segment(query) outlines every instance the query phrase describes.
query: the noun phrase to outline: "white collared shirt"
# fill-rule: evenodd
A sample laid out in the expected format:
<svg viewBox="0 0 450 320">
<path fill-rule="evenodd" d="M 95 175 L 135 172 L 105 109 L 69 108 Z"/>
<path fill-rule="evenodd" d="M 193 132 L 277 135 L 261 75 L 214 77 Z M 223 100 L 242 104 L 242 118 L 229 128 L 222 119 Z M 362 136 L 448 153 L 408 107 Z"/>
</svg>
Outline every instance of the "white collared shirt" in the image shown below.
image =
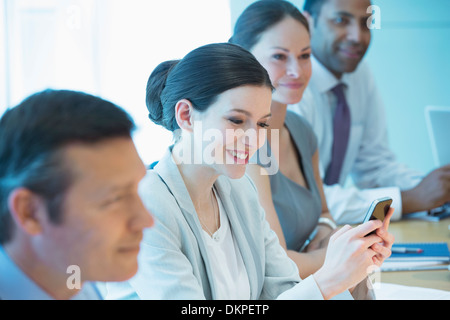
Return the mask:
<svg viewBox="0 0 450 320">
<path fill-rule="evenodd" d="M 221 223 L 220 228 L 216 231 L 212 237 L 204 230 L 202 230 L 208 253 L 208 257 L 214 272 L 214 279 L 216 290 L 216 300 L 250 300 L 250 287 L 247 272 L 238 246 L 233 236 L 227 215 L 218 195 L 216 193 L 216 198 L 218 203 Z"/>
<path fill-rule="evenodd" d="M 355 72 L 344 74 L 340 81 L 313 57 L 312 61 L 313 71 L 311 80 L 301 102 L 296 105 L 289 106 L 290 109 L 306 118 L 311 124 L 318 138 L 320 162 L 320 168 L 322 179 L 331 161 L 333 138 L 333 118 L 336 105 L 336 98 L 330 90 L 340 82 L 346 83 L 345 93 L 351 114 L 351 130 L 349 143 L 338 185 L 324 187 L 329 209 L 335 220 L 339 223 L 361 223 L 372 201 L 378 198 L 388 196 L 392 197 L 394 201 L 392 205 L 395 209 L 393 220 L 401 219 L 402 208 L 400 190 L 411 189 L 421 181 L 422 174 L 397 162 L 394 153 L 389 149 L 384 106 L 368 65 L 363 60 Z M 357 188 L 348 186 L 350 176 Z"/>
</svg>

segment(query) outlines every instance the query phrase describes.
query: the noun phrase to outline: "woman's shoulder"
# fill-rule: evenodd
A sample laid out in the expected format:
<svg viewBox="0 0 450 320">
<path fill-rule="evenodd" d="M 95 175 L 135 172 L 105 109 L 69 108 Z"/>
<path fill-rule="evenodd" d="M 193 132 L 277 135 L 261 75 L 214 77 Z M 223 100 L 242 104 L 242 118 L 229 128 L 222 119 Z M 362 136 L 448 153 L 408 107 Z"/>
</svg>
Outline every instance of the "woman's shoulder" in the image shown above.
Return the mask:
<svg viewBox="0 0 450 320">
<path fill-rule="evenodd" d="M 177 201 L 167 185 L 155 170 L 150 169 L 142 180 L 139 186 L 139 194 L 145 206 L 153 215 L 159 219 L 167 219 L 173 215 L 167 213 L 173 213 L 180 210 Z"/>
<path fill-rule="evenodd" d="M 244 219 L 261 219 L 256 212 L 261 212 L 261 207 L 258 195 L 257 189 L 252 179 L 246 173 L 242 178 L 238 179 L 232 179 L 223 176 L 218 179 L 223 186 L 224 181 L 229 184 L 230 188 L 230 197 L 233 202 L 235 207 L 239 208 L 240 212 L 248 213 Z"/>
<path fill-rule="evenodd" d="M 253 197 L 257 191 L 256 187 L 252 179 L 250 178 L 248 174 L 245 174 L 242 178 L 238 179 L 232 179 L 222 176 L 221 178 L 223 182 L 225 180 L 230 184 L 231 188 L 230 187 L 231 193 L 233 193 L 237 195 L 237 196 L 246 197 Z"/>
<path fill-rule="evenodd" d="M 161 194 L 161 195 L 165 193 L 165 191 L 169 191 L 163 180 L 162 180 L 157 172 L 153 169 L 149 169 L 146 174 L 144 178 L 141 180 L 139 187 L 139 193 L 143 196 L 156 197 L 155 190 L 159 190 L 158 194 L 162 193 Z"/>
<path fill-rule="evenodd" d="M 308 132 L 313 132 L 312 126 L 311 125 L 305 118 L 291 110 L 288 110 L 286 114 L 285 122 L 289 127 L 290 128 L 294 128 Z"/>
<path fill-rule="evenodd" d="M 315 133 L 310 123 L 303 117 L 292 111 L 288 110 L 286 116 L 285 123 L 290 133 L 294 140 L 299 141 L 301 145 L 308 144 L 310 147 L 311 154 L 315 152 L 317 148 L 317 138 Z"/>
</svg>

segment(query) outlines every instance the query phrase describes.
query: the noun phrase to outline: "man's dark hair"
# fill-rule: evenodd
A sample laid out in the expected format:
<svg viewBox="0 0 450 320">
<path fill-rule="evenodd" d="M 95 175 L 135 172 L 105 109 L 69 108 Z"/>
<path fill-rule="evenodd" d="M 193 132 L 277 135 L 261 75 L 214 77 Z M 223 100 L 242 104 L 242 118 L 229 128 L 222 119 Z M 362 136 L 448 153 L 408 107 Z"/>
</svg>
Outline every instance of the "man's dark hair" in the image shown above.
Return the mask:
<svg viewBox="0 0 450 320">
<path fill-rule="evenodd" d="M 12 239 L 12 218 L 7 205 L 9 194 L 16 188 L 23 187 L 40 196 L 46 203 L 50 217 L 50 221 L 57 223 L 62 220 L 60 213 L 65 193 L 73 181 L 72 173 L 63 156 L 63 148 L 73 143 L 94 144 L 105 139 L 120 137 L 130 137 L 135 127 L 132 119 L 124 110 L 109 102 L 85 93 L 63 90 L 47 90 L 30 96 L 14 108 L 7 110 L 0 120 L 0 245 Z"/>
<path fill-rule="evenodd" d="M 323 5 L 327 0 L 305 0 L 304 6 L 303 7 L 303 11 L 305 11 L 309 13 L 315 19 L 320 15 L 321 9 Z"/>
</svg>

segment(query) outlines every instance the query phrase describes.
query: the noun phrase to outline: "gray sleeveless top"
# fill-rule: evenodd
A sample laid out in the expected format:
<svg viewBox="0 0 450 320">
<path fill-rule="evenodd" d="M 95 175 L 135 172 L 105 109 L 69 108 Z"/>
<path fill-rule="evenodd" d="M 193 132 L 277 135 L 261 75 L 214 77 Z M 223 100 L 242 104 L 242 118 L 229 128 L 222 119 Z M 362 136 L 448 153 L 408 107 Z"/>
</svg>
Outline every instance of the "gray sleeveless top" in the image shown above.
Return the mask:
<svg viewBox="0 0 450 320">
<path fill-rule="evenodd" d="M 300 116 L 288 110 L 286 115 L 285 124 L 296 147 L 299 161 L 307 186 L 306 188 L 297 184 L 282 174 L 278 167 L 276 160 L 272 155 L 272 151 L 267 142 L 255 155 L 250 161 L 264 167 L 268 171 L 270 180 L 273 202 L 279 218 L 288 249 L 299 251 L 305 242 L 316 227 L 322 210 L 321 199 L 314 176 L 312 157 L 317 149 L 317 139 L 310 125 Z"/>
</svg>

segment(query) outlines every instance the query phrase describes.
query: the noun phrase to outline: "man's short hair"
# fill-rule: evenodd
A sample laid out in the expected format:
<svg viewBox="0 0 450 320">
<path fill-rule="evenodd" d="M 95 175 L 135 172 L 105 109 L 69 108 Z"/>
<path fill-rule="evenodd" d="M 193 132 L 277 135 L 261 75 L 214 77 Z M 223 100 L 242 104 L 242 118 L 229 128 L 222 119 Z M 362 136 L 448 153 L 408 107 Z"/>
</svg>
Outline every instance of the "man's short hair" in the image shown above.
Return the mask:
<svg viewBox="0 0 450 320">
<path fill-rule="evenodd" d="M 108 138 L 130 137 L 135 127 L 133 121 L 125 111 L 112 103 L 85 93 L 63 90 L 47 90 L 30 96 L 14 108 L 7 110 L 0 120 L 0 245 L 12 239 L 12 218 L 8 208 L 8 197 L 12 190 L 21 187 L 26 188 L 40 196 L 46 203 L 50 217 L 50 221 L 57 223 L 62 220 L 60 213 L 65 194 L 73 179 L 70 169 L 64 159 L 62 149 L 72 143 L 94 144 Z"/>
<path fill-rule="evenodd" d="M 327 0 L 305 0 L 304 6 L 303 7 L 303 11 L 305 11 L 309 13 L 313 18 L 317 18 L 320 15 L 321 9 L 323 5 Z"/>
</svg>

